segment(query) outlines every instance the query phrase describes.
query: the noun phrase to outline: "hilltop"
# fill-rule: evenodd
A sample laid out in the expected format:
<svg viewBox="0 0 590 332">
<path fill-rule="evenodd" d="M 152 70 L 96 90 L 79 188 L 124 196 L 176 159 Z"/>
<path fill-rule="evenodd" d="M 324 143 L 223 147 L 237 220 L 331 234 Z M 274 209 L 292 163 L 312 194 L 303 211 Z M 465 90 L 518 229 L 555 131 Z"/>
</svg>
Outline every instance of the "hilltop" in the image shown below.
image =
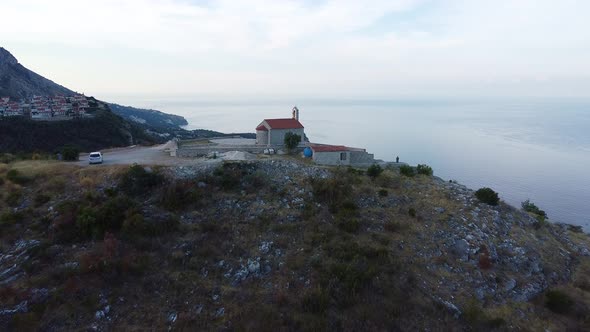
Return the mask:
<svg viewBox="0 0 590 332">
<path fill-rule="evenodd" d="M 480 202 L 469 188 L 427 175 L 407 177 L 393 167 L 372 178 L 362 170 L 318 167 L 293 158 L 234 162 L 221 162 L 182 167 L 130 166 L 81 167 L 57 162 L 21 162 L 0 166 L 3 197 L 0 203 L 0 327 L 4 330 L 115 330 L 312 330 L 490 330 L 583 330 L 589 328 L 590 282 L 590 238 L 573 226 L 546 223 L 523 211 L 502 203 L 495 207 Z"/>
<path fill-rule="evenodd" d="M 21 65 L 15 57 L 8 51 L 0 46 L 0 97 L 10 97 L 14 99 L 20 99 L 32 97 L 34 95 L 73 95 L 74 92 L 56 83 L 37 74 Z"/>
</svg>

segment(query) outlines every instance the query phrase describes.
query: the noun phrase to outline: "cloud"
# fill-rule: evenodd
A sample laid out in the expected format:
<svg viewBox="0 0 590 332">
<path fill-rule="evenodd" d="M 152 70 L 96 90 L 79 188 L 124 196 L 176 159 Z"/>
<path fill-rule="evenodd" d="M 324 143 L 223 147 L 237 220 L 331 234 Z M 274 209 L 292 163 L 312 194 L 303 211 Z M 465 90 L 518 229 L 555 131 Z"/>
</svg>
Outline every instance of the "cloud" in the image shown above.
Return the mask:
<svg viewBox="0 0 590 332">
<path fill-rule="evenodd" d="M 590 25 L 584 13 L 590 12 L 590 2 L 563 0 L 558 2 L 547 0 L 445 1 L 423 0 L 356 1 L 350 0 L 301 1 L 175 0 L 73 1 L 1 0 L 0 40 L 10 49 L 14 46 L 16 56 L 44 69 L 57 81 L 99 93 L 115 91 L 133 93 L 189 94 L 198 91 L 202 93 L 262 93 L 352 95 L 385 95 L 398 93 L 419 95 L 475 93 L 480 94 L 525 94 L 546 93 L 587 95 L 590 87 Z"/>
</svg>

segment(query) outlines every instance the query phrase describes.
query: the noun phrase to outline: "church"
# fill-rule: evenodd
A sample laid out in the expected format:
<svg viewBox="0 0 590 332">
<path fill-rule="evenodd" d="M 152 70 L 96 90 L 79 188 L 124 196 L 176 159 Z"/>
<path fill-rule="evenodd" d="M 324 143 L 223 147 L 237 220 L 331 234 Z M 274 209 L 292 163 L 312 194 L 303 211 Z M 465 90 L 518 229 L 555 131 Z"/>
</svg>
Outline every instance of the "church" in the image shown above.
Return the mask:
<svg viewBox="0 0 590 332">
<path fill-rule="evenodd" d="M 297 107 L 294 107 L 292 111 L 292 118 L 267 119 L 263 120 L 256 128 L 256 144 L 263 146 L 280 146 L 284 145 L 284 137 L 289 132 L 300 135 L 303 143 L 305 135 L 304 132 L 304 127 L 299 120 L 299 111 Z"/>
</svg>

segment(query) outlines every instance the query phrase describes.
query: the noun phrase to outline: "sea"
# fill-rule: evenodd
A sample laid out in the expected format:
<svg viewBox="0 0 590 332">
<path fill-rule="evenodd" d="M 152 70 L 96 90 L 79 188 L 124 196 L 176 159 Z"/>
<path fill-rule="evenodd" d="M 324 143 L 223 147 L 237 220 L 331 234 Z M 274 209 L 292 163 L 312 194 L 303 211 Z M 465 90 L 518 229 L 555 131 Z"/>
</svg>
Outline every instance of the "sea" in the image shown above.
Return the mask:
<svg viewBox="0 0 590 332">
<path fill-rule="evenodd" d="M 491 100 L 425 99 L 357 100 L 335 99 L 294 100 L 290 99 L 258 100 L 208 100 L 200 98 L 133 98 L 120 101 L 132 106 L 150 108 L 184 116 L 190 122 L 186 129 L 208 129 L 227 133 L 254 132 L 257 125 L 265 118 L 281 118 L 291 117 L 292 106 L 297 106 L 307 135 L 312 142 L 364 148 L 378 159 L 392 161 L 399 157 L 400 161 L 414 165 L 427 164 L 433 168 L 435 175 L 445 180 L 455 180 L 473 189 L 489 187 L 498 192 L 502 200 L 516 207 L 528 199 L 547 212 L 550 221 L 581 225 L 586 232 L 590 232 L 590 121 L 590 100 L 572 99 L 498 99 Z"/>
</svg>

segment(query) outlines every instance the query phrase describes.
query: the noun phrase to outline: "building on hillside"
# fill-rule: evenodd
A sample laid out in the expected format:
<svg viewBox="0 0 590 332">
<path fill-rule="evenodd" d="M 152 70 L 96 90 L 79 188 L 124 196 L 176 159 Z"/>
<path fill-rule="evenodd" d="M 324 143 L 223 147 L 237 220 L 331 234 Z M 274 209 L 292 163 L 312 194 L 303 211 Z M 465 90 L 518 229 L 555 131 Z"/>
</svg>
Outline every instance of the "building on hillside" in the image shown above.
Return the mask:
<svg viewBox="0 0 590 332">
<path fill-rule="evenodd" d="M 299 120 L 299 110 L 294 106 L 292 118 L 268 119 L 263 120 L 256 128 L 256 145 L 273 146 L 279 146 L 284 145 L 284 138 L 286 134 L 290 132 L 301 136 L 302 144 L 305 138 L 304 127 Z"/>
<path fill-rule="evenodd" d="M 355 148 L 338 145 L 312 144 L 308 145 L 312 152 L 312 158 L 315 163 L 322 165 L 333 165 L 356 166 L 369 166 L 375 163 L 374 156 L 375 155 L 367 153 L 365 149 Z"/>
</svg>

